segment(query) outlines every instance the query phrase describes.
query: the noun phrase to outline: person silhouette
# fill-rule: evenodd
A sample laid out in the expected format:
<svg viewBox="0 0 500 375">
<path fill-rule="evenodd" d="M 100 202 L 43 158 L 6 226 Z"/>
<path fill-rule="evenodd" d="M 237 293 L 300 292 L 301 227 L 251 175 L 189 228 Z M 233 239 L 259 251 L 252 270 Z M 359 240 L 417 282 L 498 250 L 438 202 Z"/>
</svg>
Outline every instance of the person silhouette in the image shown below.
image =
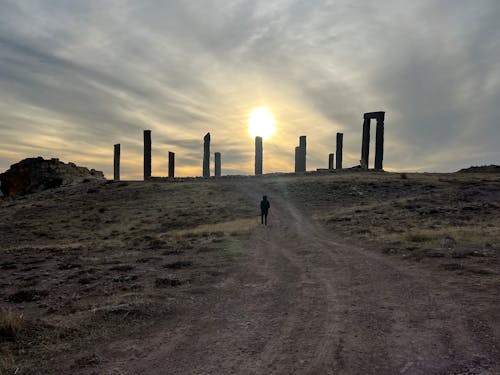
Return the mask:
<svg viewBox="0 0 500 375">
<path fill-rule="evenodd" d="M 270 202 L 268 200 L 266 195 L 264 195 L 261 202 L 260 201 L 261 215 L 261 224 L 265 224 L 267 227 L 267 218 L 270 206 Z"/>
</svg>

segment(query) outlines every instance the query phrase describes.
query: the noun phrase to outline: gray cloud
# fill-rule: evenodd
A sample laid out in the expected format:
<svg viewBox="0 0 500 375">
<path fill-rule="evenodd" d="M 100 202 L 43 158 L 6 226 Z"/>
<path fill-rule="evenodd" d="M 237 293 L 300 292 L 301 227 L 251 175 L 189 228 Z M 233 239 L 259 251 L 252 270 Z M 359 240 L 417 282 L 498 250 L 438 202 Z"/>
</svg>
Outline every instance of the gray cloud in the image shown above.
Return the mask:
<svg viewBox="0 0 500 375">
<path fill-rule="evenodd" d="M 226 173 L 252 173 L 253 143 L 246 133 L 246 117 L 253 105 L 268 105 L 277 117 L 279 134 L 265 143 L 265 171 L 293 170 L 293 149 L 299 135 L 307 133 L 311 168 L 325 167 L 327 154 L 334 150 L 335 132 L 345 132 L 345 163 L 350 166 L 358 163 L 363 111 L 387 110 L 386 168 L 405 170 L 454 170 L 470 164 L 499 163 L 500 153 L 497 148 L 500 89 L 500 5 L 494 0 L 464 1 L 421 1 L 413 3 L 385 0 L 374 3 L 344 0 L 206 1 L 133 2 L 105 3 L 99 1 L 71 2 L 51 1 L 23 3 L 3 1 L 0 23 L 0 170 L 22 158 L 39 154 L 57 156 L 111 172 L 112 144 L 123 143 L 125 176 L 140 178 L 142 129 L 152 129 L 156 156 L 174 148 L 187 173 L 201 173 L 201 139 L 208 130 L 213 134 L 213 150 L 222 152 Z M 165 159 L 159 159 L 153 166 L 160 173 L 165 170 Z"/>
</svg>

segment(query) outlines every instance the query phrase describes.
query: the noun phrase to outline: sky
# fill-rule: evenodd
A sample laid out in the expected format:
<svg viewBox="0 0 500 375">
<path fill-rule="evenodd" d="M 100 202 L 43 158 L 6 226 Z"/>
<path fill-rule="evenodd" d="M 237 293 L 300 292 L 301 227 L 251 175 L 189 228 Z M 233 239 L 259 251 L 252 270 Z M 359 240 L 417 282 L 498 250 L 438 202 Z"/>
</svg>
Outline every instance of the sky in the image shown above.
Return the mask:
<svg viewBox="0 0 500 375">
<path fill-rule="evenodd" d="M 122 179 L 142 179 L 143 129 L 152 130 L 154 176 L 166 176 L 168 151 L 176 152 L 176 176 L 197 176 L 202 174 L 203 136 L 210 131 L 212 152 L 222 152 L 222 174 L 252 174 L 254 165 L 254 141 L 248 132 L 248 118 L 253 108 L 264 106 L 273 113 L 277 129 L 272 137 L 264 141 L 264 172 L 291 172 L 294 168 L 294 150 L 300 135 L 307 135 L 307 169 L 327 168 L 328 154 L 335 151 L 336 132 L 344 132 L 344 167 L 359 165 L 364 112 L 386 111 L 384 166 L 385 170 L 447 172 L 474 165 L 500 164 L 500 1 L 496 0 L 337 0 L 269 0 L 69 1 L 63 0 L 19 1 L 0 0 L 0 173 L 22 158 L 38 156 L 51 157 L 104 171 L 112 179 L 113 144 L 121 143 Z M 370 166 L 374 155 L 371 144 Z M 372 123 L 372 141 L 376 128 Z"/>
</svg>

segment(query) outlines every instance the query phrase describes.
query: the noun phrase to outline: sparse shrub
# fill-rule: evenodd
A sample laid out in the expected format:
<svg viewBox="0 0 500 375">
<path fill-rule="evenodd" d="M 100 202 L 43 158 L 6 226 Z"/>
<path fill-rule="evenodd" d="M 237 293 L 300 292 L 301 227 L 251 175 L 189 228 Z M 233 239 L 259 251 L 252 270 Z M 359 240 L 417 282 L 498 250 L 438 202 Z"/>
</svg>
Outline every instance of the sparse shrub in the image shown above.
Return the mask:
<svg viewBox="0 0 500 375">
<path fill-rule="evenodd" d="M 163 240 L 155 238 L 148 238 L 146 242 L 147 242 L 147 247 L 150 249 L 154 249 L 161 248 L 166 244 Z"/>
<path fill-rule="evenodd" d="M 25 324 L 25 320 L 23 314 L 19 314 L 9 309 L 7 310 L 0 310 L 0 341 L 5 340 L 15 340 L 20 331 L 24 328 Z"/>
<path fill-rule="evenodd" d="M 14 374 L 16 371 L 15 360 L 13 354 L 9 351 L 1 351 L 0 349 L 0 374 Z"/>
<path fill-rule="evenodd" d="M 157 278 L 155 281 L 155 286 L 160 288 L 163 287 L 174 287 L 182 285 L 182 281 L 178 279 L 174 278 Z"/>
<path fill-rule="evenodd" d="M 175 261 L 177 262 L 170 263 L 163 265 L 164 268 L 177 269 L 187 268 L 192 266 L 192 262 L 190 261 Z"/>
<path fill-rule="evenodd" d="M 417 243 L 429 241 L 431 238 L 427 235 L 425 235 L 421 233 L 410 233 L 406 235 L 408 241 L 413 242 L 417 242 Z"/>
<path fill-rule="evenodd" d="M 34 302 L 40 300 L 48 295 L 48 292 L 44 290 L 22 290 L 10 295 L 7 299 L 7 301 L 14 303 L 30 302 Z"/>
<path fill-rule="evenodd" d="M 452 236 L 448 235 L 445 235 L 440 241 L 442 247 L 445 248 L 450 248 L 454 247 L 457 243 L 457 242 Z"/>
<path fill-rule="evenodd" d="M 179 249 L 173 249 L 169 250 L 165 250 L 162 254 L 163 255 L 179 255 L 183 253 L 183 251 Z"/>
<path fill-rule="evenodd" d="M 87 285 L 91 283 L 91 282 L 95 280 L 88 278 L 82 278 L 78 280 L 78 283 L 83 285 Z"/>
<path fill-rule="evenodd" d="M 135 269 L 135 267 L 131 265 L 118 265 L 110 268 L 110 270 L 115 271 L 126 272 L 131 271 Z"/>
<path fill-rule="evenodd" d="M 17 269 L 17 267 L 15 263 L 13 262 L 5 262 L 1 264 L 0 265 L 0 269 L 4 270 L 8 270 Z"/>
<path fill-rule="evenodd" d="M 455 263 L 447 263 L 449 264 L 445 264 L 441 265 L 441 269 L 442 268 L 449 271 L 459 271 L 464 269 L 464 265 L 463 264 Z"/>
</svg>

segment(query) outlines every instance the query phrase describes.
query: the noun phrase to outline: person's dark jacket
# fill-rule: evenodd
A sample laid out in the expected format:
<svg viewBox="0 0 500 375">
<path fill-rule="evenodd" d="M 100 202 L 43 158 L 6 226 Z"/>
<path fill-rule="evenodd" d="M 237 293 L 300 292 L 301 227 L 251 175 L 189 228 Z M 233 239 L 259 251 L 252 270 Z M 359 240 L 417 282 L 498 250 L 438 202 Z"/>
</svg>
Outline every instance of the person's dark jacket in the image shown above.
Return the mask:
<svg viewBox="0 0 500 375">
<path fill-rule="evenodd" d="M 268 200 L 262 200 L 260 204 L 261 210 L 261 212 L 265 214 L 268 213 L 269 207 L 270 209 L 270 204 Z"/>
</svg>

